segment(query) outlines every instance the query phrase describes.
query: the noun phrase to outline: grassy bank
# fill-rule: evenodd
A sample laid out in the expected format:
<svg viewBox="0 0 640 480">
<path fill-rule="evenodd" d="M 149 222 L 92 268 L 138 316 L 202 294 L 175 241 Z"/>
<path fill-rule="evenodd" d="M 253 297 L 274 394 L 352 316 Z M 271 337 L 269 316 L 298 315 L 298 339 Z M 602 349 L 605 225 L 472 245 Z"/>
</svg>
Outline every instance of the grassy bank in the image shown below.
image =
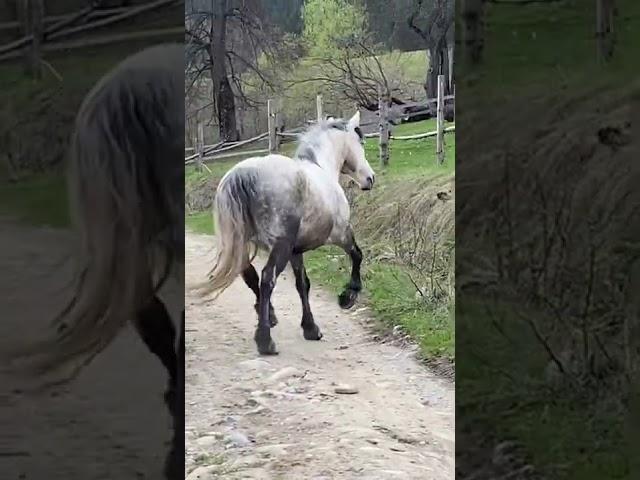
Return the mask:
<svg viewBox="0 0 640 480">
<path fill-rule="evenodd" d="M 399 326 L 417 342 L 423 355 L 427 358 L 454 359 L 454 336 L 453 297 L 437 298 L 419 293 L 414 283 L 423 284 L 428 281 L 428 274 L 417 265 L 411 267 L 397 254 L 391 254 L 398 248 L 389 232 L 395 228 L 394 219 L 382 218 L 386 208 L 411 209 L 412 203 L 452 180 L 455 164 L 455 135 L 448 135 L 446 139 L 446 161 L 444 166 L 437 166 L 435 160 L 435 138 L 392 142 L 390 164 L 385 170 L 377 164 L 378 148 L 376 139 L 368 140 L 365 147 L 368 159 L 377 172 L 379 180 L 374 191 L 366 193 L 357 191 L 349 192 L 348 196 L 352 197 L 353 217 L 357 240 L 365 254 L 363 267 L 364 299 L 384 328 Z M 311 283 L 321 285 L 337 295 L 349 278 L 350 264 L 344 252 L 334 247 L 323 247 L 304 256 Z M 238 159 L 211 164 L 212 173 L 199 173 L 192 169 L 186 173 L 187 190 L 202 184 L 202 180 L 221 177 Z M 188 214 L 186 222 L 187 228 L 197 232 L 209 234 L 214 232 L 211 211 Z M 398 126 L 393 133 L 402 135 L 435 130 L 435 121 L 422 122 Z M 442 208 L 450 209 L 448 237 L 437 249 L 452 250 L 453 201 Z M 445 255 L 439 258 L 436 267 L 439 273 L 450 270 L 453 256 Z M 427 217 L 433 212 L 421 211 L 422 217 Z M 411 195 L 397 195 L 410 190 Z M 391 205 L 399 197 L 398 205 Z"/>
<path fill-rule="evenodd" d="M 47 226 L 59 228 L 63 228 L 69 225 L 69 217 L 66 185 L 64 176 L 57 174 L 39 174 L 17 183 L 0 183 L 0 216 L 10 218 L 19 222 L 37 226 Z"/>
<path fill-rule="evenodd" d="M 580 330 L 584 293 L 592 288 L 578 270 L 589 262 L 589 246 L 583 231 L 594 237 L 600 234 L 592 222 L 601 192 L 626 192 L 625 182 L 611 179 L 624 160 L 598 145 L 587 153 L 581 146 L 590 144 L 595 125 L 625 125 L 624 92 L 634 85 L 632 58 L 637 58 L 639 3 L 621 0 L 615 26 L 618 37 L 613 60 L 605 64 L 596 56 L 594 4 L 579 10 L 575 1 L 522 5 L 490 4 L 483 64 L 472 69 L 461 64 L 458 91 L 466 108 L 457 116 L 465 134 L 459 138 L 459 148 L 464 154 L 463 184 L 482 177 L 464 198 L 466 227 L 458 236 L 459 280 L 463 283 L 466 263 L 477 265 L 473 270 L 486 285 L 456 298 L 457 354 L 457 443 L 463 452 L 457 464 L 467 466 L 469 475 L 475 474 L 478 466 L 493 454 L 492 447 L 507 440 L 519 446 L 518 455 L 536 468 L 543 479 L 634 479 L 629 430 L 632 420 L 627 411 L 628 392 L 615 367 L 595 347 L 597 375 L 584 368 L 584 350 L 570 345 L 571 337 L 583 338 Z M 552 259 L 548 268 L 562 270 L 565 276 L 537 295 L 552 307 L 532 310 L 528 287 L 500 279 L 495 286 L 490 283 L 496 276 L 486 275 L 499 269 L 497 246 L 507 235 L 499 226 L 483 236 L 485 225 L 496 225 L 487 205 L 495 212 L 504 212 L 503 188 L 495 188 L 503 174 L 502 166 L 493 170 L 497 159 L 512 158 L 509 167 L 515 180 L 507 191 L 520 193 L 510 198 L 510 235 L 519 239 L 509 247 L 522 256 L 543 250 L 547 237 L 540 234 L 546 226 L 527 210 L 542 198 L 560 212 L 547 218 L 571 218 L 574 223 L 568 233 L 563 233 L 558 258 L 571 257 L 571 269 Z M 621 270 L 625 265 L 610 267 L 608 261 L 625 257 L 610 256 L 603 247 L 593 276 L 598 284 L 593 290 L 607 306 L 607 329 L 597 332 L 609 358 L 616 359 L 621 345 L 616 309 L 622 306 L 613 294 L 608 299 L 610 272 Z M 619 223 L 630 225 L 623 206 L 606 228 L 607 248 L 613 248 L 621 237 Z M 556 193 L 570 190 L 580 184 L 578 200 L 563 202 Z M 559 375 L 547 348 L 559 356 L 568 372 Z M 589 330 L 596 332 L 603 312 L 589 314 Z M 540 191 L 522 180 L 537 177 Z M 513 304 L 497 303 L 502 296 L 512 299 Z M 494 135 L 496 125 L 500 125 L 500 135 Z M 599 170 L 604 163 L 614 166 Z"/>
</svg>

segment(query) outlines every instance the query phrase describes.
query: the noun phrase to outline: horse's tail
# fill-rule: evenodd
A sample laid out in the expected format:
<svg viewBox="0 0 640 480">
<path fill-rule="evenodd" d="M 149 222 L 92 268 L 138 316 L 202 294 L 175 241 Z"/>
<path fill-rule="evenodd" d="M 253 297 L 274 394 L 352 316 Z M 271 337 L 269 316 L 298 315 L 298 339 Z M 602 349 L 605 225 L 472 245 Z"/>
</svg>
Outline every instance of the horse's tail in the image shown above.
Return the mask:
<svg viewBox="0 0 640 480">
<path fill-rule="evenodd" d="M 181 79 L 166 70 L 152 71 L 153 81 L 124 72 L 116 77 L 105 77 L 86 98 L 78 113 L 70 148 L 70 167 L 68 181 L 72 214 L 79 237 L 79 244 L 75 254 L 78 268 L 74 292 L 67 305 L 53 321 L 54 330 L 47 337 L 28 346 L 18 346 L 12 354 L 13 360 L 26 360 L 27 364 L 17 368 L 39 377 L 45 375 L 55 377 L 45 379 L 47 384 L 64 383 L 74 378 L 80 370 L 113 341 L 121 330 L 151 298 L 166 278 L 176 258 L 179 245 L 175 226 L 183 217 L 183 196 L 176 192 L 169 192 L 171 174 L 170 167 L 181 153 L 181 143 L 166 139 L 182 138 L 183 130 L 179 114 L 180 104 L 161 103 L 179 91 Z M 159 238 L 161 247 L 150 251 L 150 241 Z"/>
<path fill-rule="evenodd" d="M 198 290 L 202 296 L 213 293 L 217 296 L 230 286 L 255 257 L 255 251 L 251 254 L 251 239 L 254 228 L 252 209 L 255 197 L 255 177 L 249 169 L 235 169 L 228 172 L 218 186 L 214 202 L 214 211 L 215 231 L 217 239 L 216 260 L 215 265 L 209 273 L 208 280 L 199 285 Z"/>
</svg>

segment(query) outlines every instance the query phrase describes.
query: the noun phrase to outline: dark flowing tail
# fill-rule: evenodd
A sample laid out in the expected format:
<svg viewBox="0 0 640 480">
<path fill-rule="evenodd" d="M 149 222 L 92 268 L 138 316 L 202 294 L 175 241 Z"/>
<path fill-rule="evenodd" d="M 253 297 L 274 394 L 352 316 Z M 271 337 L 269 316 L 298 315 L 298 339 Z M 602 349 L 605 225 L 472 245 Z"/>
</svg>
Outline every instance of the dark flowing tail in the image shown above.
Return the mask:
<svg viewBox="0 0 640 480">
<path fill-rule="evenodd" d="M 209 279 L 196 287 L 202 296 L 213 293 L 217 296 L 232 284 L 253 259 L 255 252 L 250 253 L 253 224 L 251 213 L 251 192 L 254 191 L 255 181 L 251 173 L 235 170 L 231 170 L 221 181 L 217 190 L 214 203 L 214 215 L 217 245 L 215 265 L 209 273 Z"/>
<path fill-rule="evenodd" d="M 183 103 L 173 99 L 178 95 L 182 98 L 181 79 L 166 67 L 149 69 L 152 64 L 167 54 L 166 45 L 161 53 L 159 48 L 146 50 L 146 56 L 130 61 L 100 82 L 86 98 L 78 114 L 70 150 L 69 190 L 71 207 L 79 239 L 77 280 L 74 296 L 53 322 L 54 331 L 46 339 L 12 352 L 14 359 L 28 360 L 26 368 L 37 375 L 55 374 L 54 384 L 70 380 L 112 341 L 124 326 L 160 286 L 173 264 L 179 244 L 175 230 L 183 215 L 184 202 L 179 189 L 171 199 L 168 190 L 176 187 L 166 179 L 177 178 L 175 162 L 182 154 L 180 150 L 183 134 Z M 176 46 L 176 57 L 182 61 L 182 47 Z M 136 69 L 136 61 L 145 63 L 145 69 Z"/>
</svg>

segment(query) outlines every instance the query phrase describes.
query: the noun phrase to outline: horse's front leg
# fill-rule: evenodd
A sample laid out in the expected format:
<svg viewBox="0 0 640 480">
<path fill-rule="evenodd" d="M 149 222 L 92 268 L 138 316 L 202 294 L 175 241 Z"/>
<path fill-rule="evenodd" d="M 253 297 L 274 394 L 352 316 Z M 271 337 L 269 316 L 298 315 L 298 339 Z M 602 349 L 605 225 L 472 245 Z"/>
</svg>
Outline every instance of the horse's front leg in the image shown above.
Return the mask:
<svg viewBox="0 0 640 480">
<path fill-rule="evenodd" d="M 351 276 L 350 280 L 343 291 L 339 296 L 339 305 L 344 309 L 350 309 L 355 303 L 362 286 L 360 271 L 363 255 L 355 240 L 351 227 L 349 227 L 345 236 L 345 241 L 340 245 L 343 249 L 350 257 L 352 265 Z"/>
<path fill-rule="evenodd" d="M 303 330 L 303 335 L 306 340 L 320 340 L 323 336 L 318 326 L 315 322 L 311 310 L 308 296 L 310 289 L 310 282 L 304 266 L 302 254 L 294 254 L 291 259 L 291 264 L 295 277 L 296 288 L 300 297 L 302 305 L 302 319 L 301 326 Z"/>
</svg>

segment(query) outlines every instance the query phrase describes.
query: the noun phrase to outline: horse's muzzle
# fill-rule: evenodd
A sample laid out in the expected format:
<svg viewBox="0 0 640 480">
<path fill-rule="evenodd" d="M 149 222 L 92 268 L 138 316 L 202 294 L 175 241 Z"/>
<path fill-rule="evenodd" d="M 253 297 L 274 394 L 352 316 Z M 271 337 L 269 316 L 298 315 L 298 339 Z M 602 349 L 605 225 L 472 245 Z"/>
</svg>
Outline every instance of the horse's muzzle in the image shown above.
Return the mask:
<svg viewBox="0 0 640 480">
<path fill-rule="evenodd" d="M 367 177 L 365 185 L 364 185 L 360 188 L 364 191 L 366 191 L 371 190 L 374 184 L 374 177 L 372 176 L 368 176 L 370 177 Z"/>
</svg>

